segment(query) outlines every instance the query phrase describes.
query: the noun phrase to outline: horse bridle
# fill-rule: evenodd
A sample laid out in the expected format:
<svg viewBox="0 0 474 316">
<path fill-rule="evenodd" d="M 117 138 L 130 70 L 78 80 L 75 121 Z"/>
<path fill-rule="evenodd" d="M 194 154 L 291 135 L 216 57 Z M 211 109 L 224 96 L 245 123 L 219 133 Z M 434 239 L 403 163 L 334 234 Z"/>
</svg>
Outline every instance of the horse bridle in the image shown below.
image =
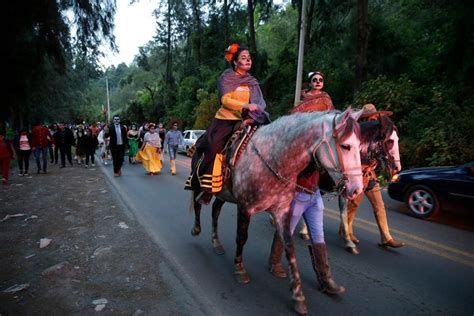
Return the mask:
<svg viewBox="0 0 474 316">
<path fill-rule="evenodd" d="M 336 173 L 336 174 L 340 174 L 340 178 L 335 187 L 338 194 L 341 194 L 345 188 L 346 181 L 348 180 L 348 176 L 362 176 L 361 168 L 349 168 L 349 169 L 345 167 L 342 159 L 341 142 L 339 136 L 340 130 L 336 128 L 336 122 L 337 114 L 335 114 L 333 120 L 333 131 L 332 136 L 335 141 L 335 145 L 337 153 L 337 159 L 335 158 L 330 144 L 328 140 L 325 135 L 324 124 L 322 124 L 322 132 L 323 138 L 319 144 L 315 144 L 310 151 L 319 172 L 325 172 L 332 171 Z M 326 144 L 334 167 L 329 169 L 329 170 L 323 167 L 317 156 L 317 152 L 320 148 L 322 144 Z M 352 171 L 359 171 L 356 173 L 348 173 Z M 340 168 L 336 168 L 338 163 L 339 163 Z"/>
<path fill-rule="evenodd" d="M 349 170 L 355 169 L 360 172 L 352 174 L 347 173 L 344 167 L 343 161 L 341 160 L 340 141 L 338 135 L 340 130 L 336 130 L 336 120 L 337 114 L 334 115 L 333 122 L 333 131 L 332 136 L 335 140 L 337 153 L 338 153 L 338 159 L 335 159 L 333 152 L 325 134 L 324 128 L 324 124 L 322 124 L 322 140 L 318 144 L 314 144 L 311 149 L 310 152 L 313 159 L 319 172 L 327 172 L 328 170 L 323 167 L 317 156 L 317 150 L 319 150 L 322 144 L 327 144 L 331 158 L 335 166 L 329 170 L 341 175 L 339 180 L 335 187 L 338 194 L 341 194 L 345 188 L 345 184 L 348 179 L 347 176 L 355 175 L 354 176 L 362 175 L 360 168 L 352 168 Z M 263 157 L 251 139 L 248 141 L 260 159 L 273 174 L 280 180 L 295 185 L 298 189 L 314 195 L 315 192 L 297 184 L 297 183 L 286 178 Z M 338 161 L 341 168 L 337 168 Z"/>
</svg>

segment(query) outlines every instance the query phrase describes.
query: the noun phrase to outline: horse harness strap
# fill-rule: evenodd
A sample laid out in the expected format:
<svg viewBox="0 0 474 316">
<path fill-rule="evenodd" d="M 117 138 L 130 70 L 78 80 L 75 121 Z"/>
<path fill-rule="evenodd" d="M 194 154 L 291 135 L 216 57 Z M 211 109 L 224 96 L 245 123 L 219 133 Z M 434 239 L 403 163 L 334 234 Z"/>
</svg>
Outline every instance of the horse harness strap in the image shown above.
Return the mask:
<svg viewBox="0 0 474 316">
<path fill-rule="evenodd" d="M 315 193 L 315 191 L 310 190 L 300 185 L 295 182 L 288 179 L 282 176 L 279 171 L 270 165 L 268 161 L 264 158 L 258 150 L 254 143 L 253 143 L 250 139 L 249 142 L 252 146 L 255 151 L 255 152 L 260 159 L 271 172 L 279 179 L 290 184 L 295 185 L 296 188 L 307 193 L 311 194 L 311 195 Z"/>
</svg>

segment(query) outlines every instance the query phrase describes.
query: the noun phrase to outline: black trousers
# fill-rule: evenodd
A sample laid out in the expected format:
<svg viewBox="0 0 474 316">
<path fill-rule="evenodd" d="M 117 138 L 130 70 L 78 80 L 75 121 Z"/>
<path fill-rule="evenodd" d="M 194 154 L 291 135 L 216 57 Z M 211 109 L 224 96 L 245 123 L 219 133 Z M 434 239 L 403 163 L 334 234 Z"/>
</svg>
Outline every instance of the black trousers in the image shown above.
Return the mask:
<svg viewBox="0 0 474 316">
<path fill-rule="evenodd" d="M 120 171 L 123 164 L 125 151 L 125 145 L 117 145 L 112 148 L 110 148 L 112 156 L 114 173 L 118 173 Z"/>
<path fill-rule="evenodd" d="M 61 160 L 61 165 L 65 167 L 65 163 L 66 157 L 67 156 L 68 161 L 72 166 L 72 160 L 71 145 L 64 145 L 59 148 L 60 152 Z"/>
<path fill-rule="evenodd" d="M 20 171 L 28 172 L 29 168 L 29 162 L 31 151 L 32 150 L 18 150 L 18 163 Z M 23 167 L 23 163 L 24 165 L 24 170 Z"/>
</svg>

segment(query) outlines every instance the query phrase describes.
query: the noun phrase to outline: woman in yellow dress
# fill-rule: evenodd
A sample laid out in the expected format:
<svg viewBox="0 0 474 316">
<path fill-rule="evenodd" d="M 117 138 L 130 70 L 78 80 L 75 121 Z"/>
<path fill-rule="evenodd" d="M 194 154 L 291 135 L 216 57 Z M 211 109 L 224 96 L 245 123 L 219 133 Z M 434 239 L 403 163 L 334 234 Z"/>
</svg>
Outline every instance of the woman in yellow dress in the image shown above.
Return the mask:
<svg viewBox="0 0 474 316">
<path fill-rule="evenodd" d="M 143 166 L 150 176 L 152 176 L 160 172 L 162 167 L 160 158 L 162 143 L 159 134 L 155 130 L 155 125 L 150 123 L 149 127 L 149 131 L 145 135 L 143 144 L 141 148 L 136 157 L 136 161 L 142 161 Z"/>
</svg>

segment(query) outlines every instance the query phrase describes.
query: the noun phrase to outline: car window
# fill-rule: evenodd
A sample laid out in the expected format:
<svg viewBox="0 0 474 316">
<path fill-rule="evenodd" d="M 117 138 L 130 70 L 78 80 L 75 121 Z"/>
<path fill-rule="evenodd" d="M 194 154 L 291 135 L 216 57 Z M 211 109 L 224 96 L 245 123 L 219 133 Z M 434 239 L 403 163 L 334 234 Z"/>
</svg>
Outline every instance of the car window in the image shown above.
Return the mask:
<svg viewBox="0 0 474 316">
<path fill-rule="evenodd" d="M 204 132 L 205 131 L 195 131 L 194 134 L 195 132 L 196 139 L 200 137 Z"/>
<path fill-rule="evenodd" d="M 184 134 L 184 138 L 186 139 L 189 139 L 190 133 L 191 132 L 187 132 Z"/>
</svg>

